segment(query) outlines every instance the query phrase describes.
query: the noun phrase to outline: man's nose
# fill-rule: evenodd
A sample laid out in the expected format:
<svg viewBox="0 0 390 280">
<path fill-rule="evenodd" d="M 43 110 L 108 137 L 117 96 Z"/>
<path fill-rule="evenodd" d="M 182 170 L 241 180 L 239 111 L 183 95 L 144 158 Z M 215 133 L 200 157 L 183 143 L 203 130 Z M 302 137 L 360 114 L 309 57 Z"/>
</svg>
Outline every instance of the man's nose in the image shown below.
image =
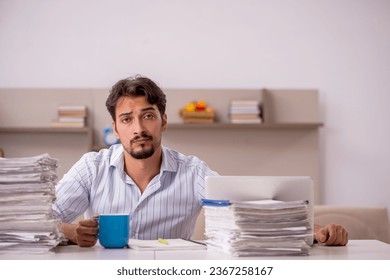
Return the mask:
<svg viewBox="0 0 390 280">
<path fill-rule="evenodd" d="M 136 134 L 140 134 L 145 131 L 144 128 L 143 124 L 142 119 L 135 119 L 133 123 L 133 130 L 134 128 L 133 133 Z"/>
</svg>

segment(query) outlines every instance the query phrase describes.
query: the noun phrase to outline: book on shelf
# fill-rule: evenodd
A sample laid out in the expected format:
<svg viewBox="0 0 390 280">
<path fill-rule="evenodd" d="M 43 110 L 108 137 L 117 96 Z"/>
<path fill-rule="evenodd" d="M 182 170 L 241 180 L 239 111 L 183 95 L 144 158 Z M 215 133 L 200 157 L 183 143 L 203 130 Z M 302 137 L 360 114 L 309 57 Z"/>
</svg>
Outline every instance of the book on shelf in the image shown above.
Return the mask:
<svg viewBox="0 0 390 280">
<path fill-rule="evenodd" d="M 231 123 L 262 123 L 261 112 L 261 108 L 260 104 L 258 100 L 232 100 L 230 101 L 229 112 L 229 118 Z"/>
<path fill-rule="evenodd" d="M 234 124 L 260 124 L 262 123 L 262 119 L 258 118 L 254 119 L 231 119 L 230 122 Z"/>
<path fill-rule="evenodd" d="M 229 111 L 230 114 L 253 114 L 260 115 L 261 111 L 259 108 L 235 108 L 231 107 Z"/>
<path fill-rule="evenodd" d="M 79 111 L 81 112 L 73 111 L 65 112 L 59 111 L 58 114 L 59 117 L 63 117 L 78 118 L 86 118 L 88 113 L 84 112 Z"/>
<path fill-rule="evenodd" d="M 85 122 L 64 122 L 58 121 L 54 121 L 52 122 L 51 123 L 51 127 L 70 127 L 81 128 L 85 127 Z"/>
<path fill-rule="evenodd" d="M 230 118 L 233 119 L 256 119 L 260 118 L 258 114 L 230 114 Z"/>
<path fill-rule="evenodd" d="M 83 123 L 85 122 L 85 118 L 81 117 L 59 117 L 58 120 L 58 122 L 76 122 Z"/>
<path fill-rule="evenodd" d="M 59 105 L 58 108 L 59 110 L 70 111 L 85 111 L 87 110 L 87 106 L 85 105 Z"/>
<path fill-rule="evenodd" d="M 88 114 L 88 111 L 87 106 L 83 105 L 60 105 L 58 108 L 58 116 L 61 117 L 67 117 L 82 118 L 86 118 Z"/>
<path fill-rule="evenodd" d="M 257 100 L 252 100 L 248 99 L 250 100 L 231 100 L 230 103 L 231 106 L 236 106 L 251 107 L 255 107 L 259 106 L 259 101 Z"/>
<path fill-rule="evenodd" d="M 87 106 L 85 105 L 59 105 L 58 107 L 58 111 L 65 112 L 87 112 Z"/>
</svg>

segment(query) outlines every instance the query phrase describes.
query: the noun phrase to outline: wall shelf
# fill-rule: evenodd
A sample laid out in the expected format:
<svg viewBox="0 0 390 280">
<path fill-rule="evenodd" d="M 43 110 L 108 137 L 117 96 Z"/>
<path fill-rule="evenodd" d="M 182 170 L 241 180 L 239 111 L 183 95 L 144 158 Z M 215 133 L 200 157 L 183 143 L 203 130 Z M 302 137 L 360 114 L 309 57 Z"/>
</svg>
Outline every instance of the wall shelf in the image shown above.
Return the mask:
<svg viewBox="0 0 390 280">
<path fill-rule="evenodd" d="M 90 127 L 83 127 L 79 128 L 75 127 L 0 127 L 0 133 L 15 134 L 51 134 L 86 134 L 90 149 L 93 145 L 93 129 Z"/>
<path fill-rule="evenodd" d="M 178 123 L 168 123 L 168 129 L 316 129 L 322 127 L 324 123 L 293 123 L 263 124 L 244 124 L 222 123 L 199 124 L 193 123 L 194 124 Z"/>
<path fill-rule="evenodd" d="M 60 179 L 83 154 L 90 151 L 93 145 L 93 127 L 60 127 L 38 126 L 10 126 L 8 127 L 0 127 L 0 144 L 6 158 L 34 156 L 40 154 L 47 153 L 51 156 L 59 160 L 59 164 L 56 173 Z"/>
<path fill-rule="evenodd" d="M 92 131 L 93 130 L 89 127 L 78 128 L 70 127 L 59 127 L 61 128 L 55 127 L 0 127 L 0 133 L 88 133 Z"/>
</svg>

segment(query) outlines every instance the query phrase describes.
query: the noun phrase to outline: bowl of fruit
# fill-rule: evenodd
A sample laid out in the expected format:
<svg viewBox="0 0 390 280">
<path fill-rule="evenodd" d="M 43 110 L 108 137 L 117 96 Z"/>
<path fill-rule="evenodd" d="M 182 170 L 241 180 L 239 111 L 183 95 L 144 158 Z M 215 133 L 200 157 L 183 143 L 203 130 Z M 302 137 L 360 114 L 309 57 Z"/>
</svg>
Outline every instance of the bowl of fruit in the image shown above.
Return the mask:
<svg viewBox="0 0 390 280">
<path fill-rule="evenodd" d="M 179 112 L 180 115 L 183 119 L 184 123 L 211 123 L 215 122 L 216 116 L 215 110 L 214 110 L 207 105 L 206 101 L 202 100 L 198 100 L 200 101 L 194 101 L 186 104 Z"/>
</svg>

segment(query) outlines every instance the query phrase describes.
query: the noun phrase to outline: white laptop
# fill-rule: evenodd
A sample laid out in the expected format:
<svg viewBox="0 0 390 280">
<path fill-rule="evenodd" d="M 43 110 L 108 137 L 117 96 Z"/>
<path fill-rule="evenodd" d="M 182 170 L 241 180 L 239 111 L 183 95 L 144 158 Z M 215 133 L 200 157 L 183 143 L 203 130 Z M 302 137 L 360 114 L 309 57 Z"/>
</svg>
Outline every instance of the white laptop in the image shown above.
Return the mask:
<svg viewBox="0 0 390 280">
<path fill-rule="evenodd" d="M 308 200 L 310 204 L 314 203 L 313 198 L 314 200 L 313 180 L 307 176 L 208 176 L 206 179 L 205 199 L 210 199 L 223 200 L 244 201 L 270 199 L 285 201 L 304 200 Z"/>
<path fill-rule="evenodd" d="M 309 201 L 309 216 L 312 228 L 313 228 L 313 215 L 314 191 L 313 180 L 307 176 L 211 176 L 206 177 L 205 196 L 206 199 L 219 200 L 244 201 L 265 200 L 270 199 L 284 201 L 290 201 L 305 200 Z"/>
</svg>

